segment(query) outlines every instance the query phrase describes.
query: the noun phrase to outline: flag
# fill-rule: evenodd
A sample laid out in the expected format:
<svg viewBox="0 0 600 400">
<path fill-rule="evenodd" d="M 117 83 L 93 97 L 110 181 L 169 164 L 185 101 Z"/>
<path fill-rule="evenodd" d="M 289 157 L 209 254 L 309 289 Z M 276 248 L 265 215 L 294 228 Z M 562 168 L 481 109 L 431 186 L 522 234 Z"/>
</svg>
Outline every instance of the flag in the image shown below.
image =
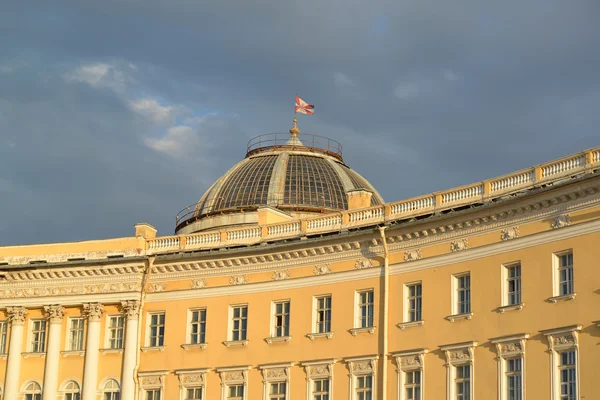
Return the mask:
<svg viewBox="0 0 600 400">
<path fill-rule="evenodd" d="M 305 114 L 311 115 L 314 114 L 314 105 L 306 103 L 306 102 L 297 96 L 296 95 L 295 112 Z"/>
</svg>

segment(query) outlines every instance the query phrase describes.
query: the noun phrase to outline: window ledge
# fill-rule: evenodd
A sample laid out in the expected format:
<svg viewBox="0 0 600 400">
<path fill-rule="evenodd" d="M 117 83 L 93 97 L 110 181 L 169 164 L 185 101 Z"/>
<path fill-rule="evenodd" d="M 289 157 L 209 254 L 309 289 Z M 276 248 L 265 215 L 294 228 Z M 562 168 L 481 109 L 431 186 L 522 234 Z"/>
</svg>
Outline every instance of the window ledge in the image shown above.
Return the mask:
<svg viewBox="0 0 600 400">
<path fill-rule="evenodd" d="M 523 309 L 525 304 L 523 303 L 517 303 L 519 304 L 515 304 L 503 306 L 497 308 L 497 312 L 502 313 L 504 313 L 508 311 L 512 311 L 514 310 L 519 311 Z"/>
<path fill-rule="evenodd" d="M 353 336 L 357 336 L 357 334 L 361 333 L 365 333 L 374 334 L 376 327 L 372 326 L 374 327 L 355 328 L 350 329 L 349 331 L 352 335 Z"/>
<path fill-rule="evenodd" d="M 310 333 L 305 336 L 312 341 L 313 341 L 318 338 L 323 338 L 332 339 L 334 334 L 333 332 L 322 332 L 318 333 Z"/>
<path fill-rule="evenodd" d="M 280 337 L 269 337 L 264 339 L 266 343 L 271 344 L 275 342 L 284 342 L 288 343 L 292 340 L 291 336 L 282 336 Z"/>
<path fill-rule="evenodd" d="M 242 346 L 246 347 L 248 344 L 248 340 L 238 340 L 234 341 L 227 341 L 221 342 L 227 347 Z"/>
<path fill-rule="evenodd" d="M 22 354 L 23 358 L 34 357 L 39 357 L 44 358 L 46 357 L 46 353 L 44 352 L 23 352 Z"/>
<path fill-rule="evenodd" d="M 458 314 L 452 315 L 446 317 L 447 320 L 452 323 L 456 321 L 457 320 L 464 319 L 471 320 L 473 315 L 472 311 L 471 313 Z"/>
<path fill-rule="evenodd" d="M 554 304 L 555 304 L 559 301 L 575 300 L 576 293 L 572 293 L 570 294 L 564 295 L 551 297 L 547 300 L 550 302 Z"/>
<path fill-rule="evenodd" d="M 0 359 L 7 359 L 8 355 L 6 354 L 0 354 Z"/>
<path fill-rule="evenodd" d="M 99 349 L 99 352 L 102 354 L 122 354 L 123 352 L 123 348 L 102 348 L 104 349 Z M 143 347 L 142 350 L 143 352 Z"/>
<path fill-rule="evenodd" d="M 84 356 L 85 352 L 84 350 L 64 350 L 66 351 L 61 351 L 61 355 L 64 357 L 73 356 Z"/>
<path fill-rule="evenodd" d="M 159 351 L 162 352 L 166 349 L 166 346 L 162 345 L 164 346 L 154 346 L 142 347 L 141 350 L 143 352 Z"/>
<path fill-rule="evenodd" d="M 414 321 L 401 323 L 397 324 L 397 327 L 403 330 L 410 327 L 422 326 L 424 323 L 423 319 L 418 321 Z"/>
<path fill-rule="evenodd" d="M 183 344 L 179 346 L 185 350 L 196 349 L 206 349 L 207 345 L 207 343 L 198 343 L 194 344 Z"/>
</svg>

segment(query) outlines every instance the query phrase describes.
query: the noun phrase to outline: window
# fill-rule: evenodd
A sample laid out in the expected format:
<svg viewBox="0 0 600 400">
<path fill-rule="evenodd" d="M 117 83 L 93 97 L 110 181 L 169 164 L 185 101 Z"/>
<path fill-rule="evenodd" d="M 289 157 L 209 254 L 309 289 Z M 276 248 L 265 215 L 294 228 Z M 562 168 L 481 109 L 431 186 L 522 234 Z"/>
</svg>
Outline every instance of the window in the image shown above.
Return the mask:
<svg viewBox="0 0 600 400">
<path fill-rule="evenodd" d="M 329 392 L 330 380 L 328 379 L 319 379 L 317 380 L 313 380 L 312 400 L 330 400 L 330 390 Z"/>
<path fill-rule="evenodd" d="M 231 319 L 231 341 L 239 341 L 246 340 L 247 328 L 247 323 L 248 307 L 244 305 L 245 306 L 237 306 L 231 307 L 232 318 Z"/>
<path fill-rule="evenodd" d="M 70 318 L 69 323 L 68 350 L 73 351 L 79 351 L 83 350 L 84 330 L 84 318 Z"/>
<path fill-rule="evenodd" d="M 456 284 L 457 282 L 456 291 L 456 314 L 466 314 L 471 312 L 470 295 L 470 274 L 469 274 L 456 277 Z"/>
<path fill-rule="evenodd" d="M 367 376 L 358 376 L 356 379 L 355 400 L 372 400 L 373 377 L 369 375 Z"/>
<path fill-rule="evenodd" d="M 102 400 L 120 400 L 120 391 L 118 383 L 115 380 L 111 379 L 104 384 L 102 391 Z"/>
<path fill-rule="evenodd" d="M 414 371 L 409 371 L 405 372 L 404 386 L 405 398 L 407 400 L 421 400 L 421 370 L 416 370 Z"/>
<path fill-rule="evenodd" d="M 406 286 L 406 322 L 414 322 L 422 320 L 422 286 L 421 282 L 416 284 L 411 284 Z"/>
<path fill-rule="evenodd" d="M 562 296 L 572 294 L 574 293 L 574 285 L 573 262 L 573 256 L 572 252 L 567 252 L 569 253 L 564 253 L 558 256 L 559 263 L 558 268 L 558 296 Z"/>
<path fill-rule="evenodd" d="M 396 353 L 394 355 L 397 367 L 398 375 L 399 395 L 397 400 L 422 400 L 424 397 L 424 362 L 425 354 L 429 351 L 426 349 L 421 349 L 414 351 L 407 351 Z"/>
<path fill-rule="evenodd" d="M 206 331 L 206 312 L 205 308 L 200 310 L 191 310 L 190 335 L 190 344 L 202 344 L 206 343 L 205 339 Z"/>
<path fill-rule="evenodd" d="M 145 400 L 161 400 L 161 390 L 159 389 L 152 389 L 150 390 L 146 390 L 146 393 Z"/>
<path fill-rule="evenodd" d="M 521 265 L 519 264 L 506 267 L 507 280 L 506 284 L 507 294 L 507 300 L 506 305 L 516 305 L 521 303 Z"/>
<path fill-rule="evenodd" d="M 456 392 L 456 400 L 469 400 L 471 397 L 470 383 L 471 377 L 471 365 L 461 365 L 456 367 L 455 378 Z"/>
<path fill-rule="evenodd" d="M 197 387 L 195 388 L 187 388 L 186 391 L 185 400 L 202 400 L 202 389 L 201 387 Z"/>
<path fill-rule="evenodd" d="M 227 389 L 227 400 L 243 400 L 244 398 L 244 385 L 229 385 Z"/>
<path fill-rule="evenodd" d="M 282 302 L 277 302 L 273 304 L 274 309 L 273 320 L 273 328 L 272 337 L 280 337 L 289 336 L 290 314 L 290 301 L 284 301 Z"/>
<path fill-rule="evenodd" d="M 165 317 L 165 313 L 154 313 L 150 314 L 149 337 L 149 347 L 156 347 L 164 345 Z"/>
<path fill-rule="evenodd" d="M 366 328 L 374 326 L 374 293 L 372 289 L 367 291 L 363 291 L 358 293 L 358 313 L 357 328 Z"/>
<path fill-rule="evenodd" d="M 331 308 L 332 300 L 331 296 L 325 296 L 316 298 L 315 327 L 315 333 L 326 333 L 331 332 Z"/>
<path fill-rule="evenodd" d="M 286 382 L 276 382 L 270 384 L 269 396 L 269 400 L 285 400 L 286 398 L 286 386 L 287 386 Z"/>
<path fill-rule="evenodd" d="M 23 392 L 25 396 L 24 395 L 24 400 L 41 400 L 41 386 L 36 382 L 30 382 L 25 388 Z"/>
<path fill-rule="evenodd" d="M 117 316 L 109 316 L 108 333 L 108 348 L 113 349 L 123 349 L 124 317 L 125 316 L 119 315 Z"/>
<path fill-rule="evenodd" d="M 80 400 L 80 388 L 77 382 L 73 381 L 69 381 L 65 386 L 63 391 L 65 395 L 64 396 L 64 400 Z"/>
<path fill-rule="evenodd" d="M 45 319 L 41 320 L 31 320 L 32 327 L 31 336 L 31 352 L 37 353 L 37 352 L 41 353 L 45 351 L 46 324 L 46 320 Z"/>
<path fill-rule="evenodd" d="M 7 336 L 7 325 L 8 327 L 7 321 L 0 321 L 0 354 L 6 354 Z"/>
<path fill-rule="evenodd" d="M 560 383 L 560 400 L 577 400 L 577 386 L 576 355 L 575 351 L 568 351 L 560 353 L 560 363 L 559 367 Z"/>
<path fill-rule="evenodd" d="M 510 400 L 522 400 L 522 358 L 514 358 L 506 360 L 506 373 L 505 371 L 506 379 L 506 398 Z"/>
</svg>

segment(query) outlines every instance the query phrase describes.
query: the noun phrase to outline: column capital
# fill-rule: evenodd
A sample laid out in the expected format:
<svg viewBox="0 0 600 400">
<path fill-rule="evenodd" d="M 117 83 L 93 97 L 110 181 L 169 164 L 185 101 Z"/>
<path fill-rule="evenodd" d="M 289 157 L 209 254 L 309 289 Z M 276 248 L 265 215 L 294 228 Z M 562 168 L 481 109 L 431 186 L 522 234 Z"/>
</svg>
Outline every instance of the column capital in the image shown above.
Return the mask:
<svg viewBox="0 0 600 400">
<path fill-rule="evenodd" d="M 63 306 L 59 305 L 51 305 L 47 306 L 44 306 L 44 310 L 46 314 L 46 316 L 51 324 L 56 323 L 61 323 L 65 313 L 65 309 Z"/>
<path fill-rule="evenodd" d="M 127 319 L 137 319 L 139 315 L 140 309 L 140 301 L 136 300 L 125 300 L 120 302 L 123 310 L 126 314 L 127 315 Z"/>
<path fill-rule="evenodd" d="M 84 313 L 88 318 L 91 321 L 100 321 L 101 317 L 103 313 L 104 309 L 103 305 L 100 303 L 84 303 L 83 306 Z"/>
<path fill-rule="evenodd" d="M 14 306 L 16 307 L 7 307 L 7 310 L 8 318 L 12 325 L 23 325 L 25 321 L 28 311 L 26 308 L 18 306 Z"/>
</svg>

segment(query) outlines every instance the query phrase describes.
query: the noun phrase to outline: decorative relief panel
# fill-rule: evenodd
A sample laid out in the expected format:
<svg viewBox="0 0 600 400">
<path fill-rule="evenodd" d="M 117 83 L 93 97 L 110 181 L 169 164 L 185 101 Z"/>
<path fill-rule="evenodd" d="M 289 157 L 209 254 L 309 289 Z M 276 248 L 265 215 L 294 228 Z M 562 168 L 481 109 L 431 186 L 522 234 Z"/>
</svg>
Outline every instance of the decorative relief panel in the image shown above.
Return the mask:
<svg viewBox="0 0 600 400">
<path fill-rule="evenodd" d="M 329 264 L 321 264 L 323 265 L 318 265 L 314 267 L 313 272 L 314 275 L 322 275 L 331 273 L 331 269 Z"/>
<path fill-rule="evenodd" d="M 190 283 L 190 287 L 193 289 L 198 289 L 203 288 L 207 286 L 207 282 L 206 279 L 202 278 L 198 279 L 192 279 Z"/>
<path fill-rule="evenodd" d="M 506 358 L 519 356 L 523 356 L 525 352 L 525 341 L 529 338 L 529 334 L 520 334 L 516 335 L 494 339 L 490 341 L 496 345 L 497 352 L 500 358 Z"/>
<path fill-rule="evenodd" d="M 165 291 L 167 286 L 166 283 L 167 282 L 151 282 L 147 288 L 148 292 L 160 292 Z"/>
<path fill-rule="evenodd" d="M 271 277 L 271 279 L 276 281 L 283 280 L 290 278 L 290 275 L 289 270 L 280 270 L 278 271 L 274 271 Z"/>
<path fill-rule="evenodd" d="M 248 279 L 247 275 L 235 275 L 231 277 L 229 283 L 231 285 L 241 285 L 246 284 L 248 283 Z"/>
<path fill-rule="evenodd" d="M 551 350 L 560 351 L 574 349 L 578 347 L 578 334 L 582 327 L 581 325 L 574 325 L 568 327 L 551 330 L 543 331 L 541 332 L 548 338 L 549 344 Z"/>
<path fill-rule="evenodd" d="M 233 371 L 220 371 L 221 376 L 222 384 L 226 385 L 235 384 L 242 384 L 246 382 L 247 376 L 247 370 L 237 370 Z"/>
<path fill-rule="evenodd" d="M 365 375 L 374 373 L 376 368 L 376 364 L 377 358 L 372 359 L 350 360 L 349 361 L 350 370 L 353 375 Z"/>
<path fill-rule="evenodd" d="M 45 286 L 36 288 L 2 289 L 0 285 L 0 298 L 24 298 L 35 297 L 58 296 L 96 294 L 126 292 L 139 292 L 141 287 L 140 282 L 130 282 L 128 283 L 113 283 L 71 286 L 49 287 Z"/>
<path fill-rule="evenodd" d="M 561 228 L 569 225 L 571 221 L 570 216 L 567 214 L 563 214 L 555 217 L 552 223 L 551 222 L 551 227 L 554 229 Z"/>
<path fill-rule="evenodd" d="M 517 238 L 520 234 L 519 229 L 518 227 L 513 227 L 501 231 L 501 241 L 505 241 Z"/>
<path fill-rule="evenodd" d="M 418 260 L 422 258 L 421 250 L 419 249 L 415 249 L 417 250 L 412 250 L 406 251 L 404 256 L 404 260 L 408 262 Z"/>
<path fill-rule="evenodd" d="M 360 259 L 355 261 L 355 268 L 358 269 L 362 269 L 369 268 L 373 266 L 372 260 L 368 259 Z"/>
<path fill-rule="evenodd" d="M 454 345 L 440 346 L 446 357 L 447 365 L 461 364 L 468 363 L 472 363 L 474 359 L 474 352 L 476 345 L 477 347 L 478 342 L 467 342 Z"/>
<path fill-rule="evenodd" d="M 451 242 L 450 248 L 452 252 L 455 252 L 465 250 L 468 248 L 468 241 L 467 239 L 464 239 L 460 240 Z"/>
<path fill-rule="evenodd" d="M 287 365 L 267 366 L 259 366 L 265 382 L 283 381 L 287 381 L 290 376 L 290 366 L 288 363 Z"/>
<path fill-rule="evenodd" d="M 424 366 L 424 356 L 428 353 L 428 349 L 421 349 L 417 351 L 403 352 L 393 354 L 396 360 L 397 372 L 400 372 L 400 370 L 408 371 L 416 369 L 422 369 Z"/>
<path fill-rule="evenodd" d="M 204 384 L 203 374 L 193 374 L 189 375 L 183 375 L 180 379 L 181 383 L 185 385 L 200 385 Z"/>
</svg>

